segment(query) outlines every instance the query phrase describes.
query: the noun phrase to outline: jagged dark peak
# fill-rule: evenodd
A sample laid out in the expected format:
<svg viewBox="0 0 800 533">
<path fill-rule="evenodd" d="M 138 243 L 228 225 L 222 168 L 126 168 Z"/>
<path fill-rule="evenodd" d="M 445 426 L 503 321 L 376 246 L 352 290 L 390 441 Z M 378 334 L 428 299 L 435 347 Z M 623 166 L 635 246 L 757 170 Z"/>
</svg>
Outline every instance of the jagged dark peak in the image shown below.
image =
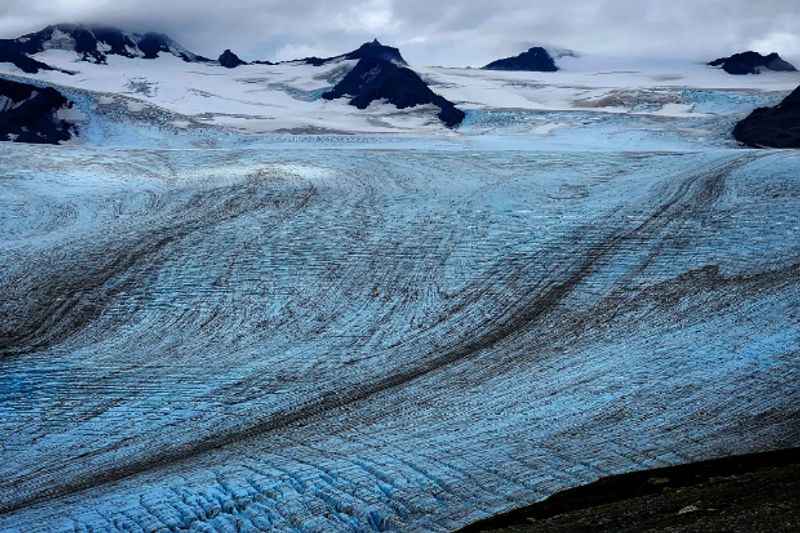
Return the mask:
<svg viewBox="0 0 800 533">
<path fill-rule="evenodd" d="M 767 147 L 782 148 L 800 148 L 800 87 L 798 87 L 777 106 L 757 109 L 735 126 L 733 134 L 738 141 L 749 146 L 759 148 Z"/>
<path fill-rule="evenodd" d="M 524 52 L 515 56 L 501 59 L 492 62 L 481 68 L 489 70 L 524 71 L 554 72 L 559 70 L 552 56 L 545 47 L 537 46 L 531 48 Z"/>
<path fill-rule="evenodd" d="M 343 60 L 366 59 L 370 58 L 393 62 L 402 65 L 407 65 L 398 48 L 384 45 L 377 38 L 372 41 L 365 43 L 355 50 L 341 55 L 324 58 L 316 57 L 307 57 L 299 60 L 295 60 L 315 66 L 321 66 L 328 63 Z"/>
<path fill-rule="evenodd" d="M 50 87 L 41 87 L 26 83 L 17 82 L 0 78 L 0 141 L 8 141 L 57 144 L 71 138 L 76 132 L 75 126 L 61 117 L 61 111 L 72 107 L 72 103 L 57 90 Z"/>
<path fill-rule="evenodd" d="M 438 118 L 449 127 L 455 127 L 463 121 L 465 114 L 451 102 L 433 92 L 417 73 L 407 67 L 379 57 L 365 57 L 330 91 L 324 93 L 322 97 L 329 100 L 346 96 L 351 98 L 349 103 L 360 109 L 365 109 L 375 100 L 387 101 L 400 109 L 428 104 L 432 104 L 440 108 Z"/>
<path fill-rule="evenodd" d="M 379 42 L 377 38 L 372 41 L 362 44 L 359 48 L 345 55 L 346 59 L 365 59 L 369 58 L 395 62 L 401 65 L 407 65 L 398 48 L 394 47 L 386 46 Z"/>
<path fill-rule="evenodd" d="M 778 71 L 796 71 L 796 68 L 790 63 L 781 58 L 779 54 L 774 52 L 767 55 L 763 55 L 757 52 L 752 51 L 740 52 L 727 57 L 722 57 L 708 63 L 708 65 L 722 68 L 725 72 L 735 75 L 758 74 L 765 70 Z"/>
<path fill-rule="evenodd" d="M 142 56 L 149 59 L 157 58 L 160 52 L 168 53 L 180 58 L 187 62 L 209 62 L 212 60 L 205 57 L 191 52 L 165 34 L 153 32 L 141 34 L 132 34 L 139 38 L 138 43 L 138 47 L 144 55 Z"/>
<path fill-rule="evenodd" d="M 229 49 L 227 49 L 219 56 L 218 61 L 221 66 L 231 69 L 242 65 L 246 65 L 247 63 L 239 58 L 238 56 Z"/>
<path fill-rule="evenodd" d="M 83 60 L 102 64 L 107 62 L 107 55 L 117 55 L 131 58 L 138 57 L 150 59 L 158 57 L 159 53 L 169 53 L 188 62 L 205 62 L 210 60 L 189 51 L 166 35 L 154 32 L 142 33 L 127 32 L 111 26 L 96 24 L 54 24 L 46 27 L 40 31 L 24 35 L 11 41 L 16 44 L 20 53 L 29 55 L 39 53 L 49 49 L 60 49 L 74 51 Z"/>
</svg>

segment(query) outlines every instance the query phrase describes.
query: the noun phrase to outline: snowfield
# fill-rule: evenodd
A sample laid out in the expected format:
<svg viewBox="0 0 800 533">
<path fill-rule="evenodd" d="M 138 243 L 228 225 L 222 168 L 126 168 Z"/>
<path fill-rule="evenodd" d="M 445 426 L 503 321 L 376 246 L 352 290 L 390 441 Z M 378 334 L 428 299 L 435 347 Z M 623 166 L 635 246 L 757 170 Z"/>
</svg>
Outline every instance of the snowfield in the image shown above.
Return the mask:
<svg viewBox="0 0 800 533">
<path fill-rule="evenodd" d="M 581 70 L 579 57 L 572 68 L 552 75 L 418 67 L 433 89 L 469 112 L 457 131 L 444 129 L 432 109 L 357 108 L 317 98 L 342 72 L 341 65 L 248 66 L 230 70 L 163 57 L 153 61 L 109 57 L 109 66 L 82 63 L 49 49 L 36 58 L 80 74 L 44 72 L 34 78 L 61 87 L 83 119 L 80 138 L 68 147 L 0 143 L 0 524 L 3 531 L 446 531 L 609 474 L 796 445 L 800 435 L 800 153 L 739 149 L 728 136 L 737 117 L 782 97 L 799 82 L 796 73 L 734 78 L 702 66 L 668 66 Z"/>
</svg>

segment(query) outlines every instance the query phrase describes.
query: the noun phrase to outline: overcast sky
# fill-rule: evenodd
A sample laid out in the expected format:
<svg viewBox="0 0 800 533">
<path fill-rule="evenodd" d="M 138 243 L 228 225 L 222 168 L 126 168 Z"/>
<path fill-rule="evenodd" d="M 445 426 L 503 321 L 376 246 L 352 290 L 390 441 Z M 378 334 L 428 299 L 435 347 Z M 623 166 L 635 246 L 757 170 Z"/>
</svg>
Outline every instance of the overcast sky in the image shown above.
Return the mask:
<svg viewBox="0 0 800 533">
<path fill-rule="evenodd" d="M 196 53 L 215 57 L 225 48 L 231 48 L 245 59 L 289 59 L 310 55 L 333 55 L 350 50 L 374 36 L 386 43 L 398 46 L 411 64 L 478 65 L 520 51 L 539 41 L 588 53 L 633 56 L 679 56 L 683 58 L 706 59 L 745 49 L 777 51 L 786 57 L 800 59 L 800 0 L 500 0 L 463 2 L 439 0 L 207 0 L 0 0 L 0 37 L 14 37 L 56 22 L 101 22 L 135 30 L 164 31 Z"/>
</svg>

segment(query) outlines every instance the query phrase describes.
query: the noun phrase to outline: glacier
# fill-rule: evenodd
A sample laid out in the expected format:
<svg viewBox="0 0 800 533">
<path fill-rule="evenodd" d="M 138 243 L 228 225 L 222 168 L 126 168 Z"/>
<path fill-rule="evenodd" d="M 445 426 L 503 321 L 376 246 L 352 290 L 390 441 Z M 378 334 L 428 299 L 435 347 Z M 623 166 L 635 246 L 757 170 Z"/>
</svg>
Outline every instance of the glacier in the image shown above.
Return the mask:
<svg viewBox="0 0 800 533">
<path fill-rule="evenodd" d="M 741 149 L 727 135 L 737 115 L 781 97 L 796 77 L 765 77 L 766 89 L 723 85 L 717 71 L 704 73 L 710 80 L 662 87 L 664 79 L 621 74 L 613 86 L 587 87 L 588 73 L 553 79 L 442 68 L 421 69 L 436 91 L 465 106 L 468 118 L 457 132 L 444 131 L 427 108 L 405 113 L 375 103 L 364 113 L 315 99 L 324 84 L 309 66 L 242 66 L 232 79 L 194 70 L 192 91 L 180 89 L 156 69 L 137 86 L 148 94 L 120 90 L 131 78 L 89 63 L 74 84 L 61 86 L 84 118 L 79 142 L 55 147 L 0 142 L 0 531 L 447 531 L 610 474 L 796 445 L 800 434 L 800 155 L 795 151 Z M 205 77 L 213 87 L 235 82 L 244 88 L 234 102 L 219 102 L 228 91 L 197 88 Z M 261 93 L 284 95 L 261 117 Z M 65 83 L 60 73 L 46 72 L 41 83 Z M 47 60 L 58 65 L 58 51 L 48 50 Z M 216 101 L 213 113 L 197 102 Z"/>
<path fill-rule="evenodd" d="M 793 444 L 798 438 L 799 311 L 798 154 L 725 149 L 700 153 L 608 153 L 360 148 L 317 149 L 300 143 L 284 150 L 123 150 L 15 145 L 0 152 L 6 177 L 0 198 L 2 315 L 0 426 L 4 435 L 0 481 L 0 528 L 25 531 L 111 529 L 265 530 L 445 530 L 610 473 Z"/>
</svg>

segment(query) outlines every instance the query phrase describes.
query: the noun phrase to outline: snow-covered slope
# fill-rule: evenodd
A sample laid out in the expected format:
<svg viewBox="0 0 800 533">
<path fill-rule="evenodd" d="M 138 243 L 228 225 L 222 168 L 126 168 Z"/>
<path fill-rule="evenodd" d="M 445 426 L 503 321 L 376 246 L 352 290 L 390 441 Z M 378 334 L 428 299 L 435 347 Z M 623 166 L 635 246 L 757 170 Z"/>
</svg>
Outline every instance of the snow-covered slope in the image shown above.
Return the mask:
<svg viewBox="0 0 800 533">
<path fill-rule="evenodd" d="M 765 92 L 789 92 L 800 83 L 800 72 L 769 72 L 760 77 L 732 77 L 717 69 L 689 61 L 640 58 L 622 58 L 582 56 L 561 58 L 559 72 L 512 72 L 440 67 L 419 68 L 431 85 L 448 98 L 466 108 L 513 108 L 531 110 L 580 110 L 589 106 L 598 111 L 636 111 L 635 106 L 643 104 L 660 104 L 651 107 L 653 112 L 667 112 L 658 100 L 659 95 L 668 95 L 673 102 L 680 102 L 681 92 L 686 89 Z M 628 94 L 627 101 L 603 101 L 607 96 Z"/>
</svg>

